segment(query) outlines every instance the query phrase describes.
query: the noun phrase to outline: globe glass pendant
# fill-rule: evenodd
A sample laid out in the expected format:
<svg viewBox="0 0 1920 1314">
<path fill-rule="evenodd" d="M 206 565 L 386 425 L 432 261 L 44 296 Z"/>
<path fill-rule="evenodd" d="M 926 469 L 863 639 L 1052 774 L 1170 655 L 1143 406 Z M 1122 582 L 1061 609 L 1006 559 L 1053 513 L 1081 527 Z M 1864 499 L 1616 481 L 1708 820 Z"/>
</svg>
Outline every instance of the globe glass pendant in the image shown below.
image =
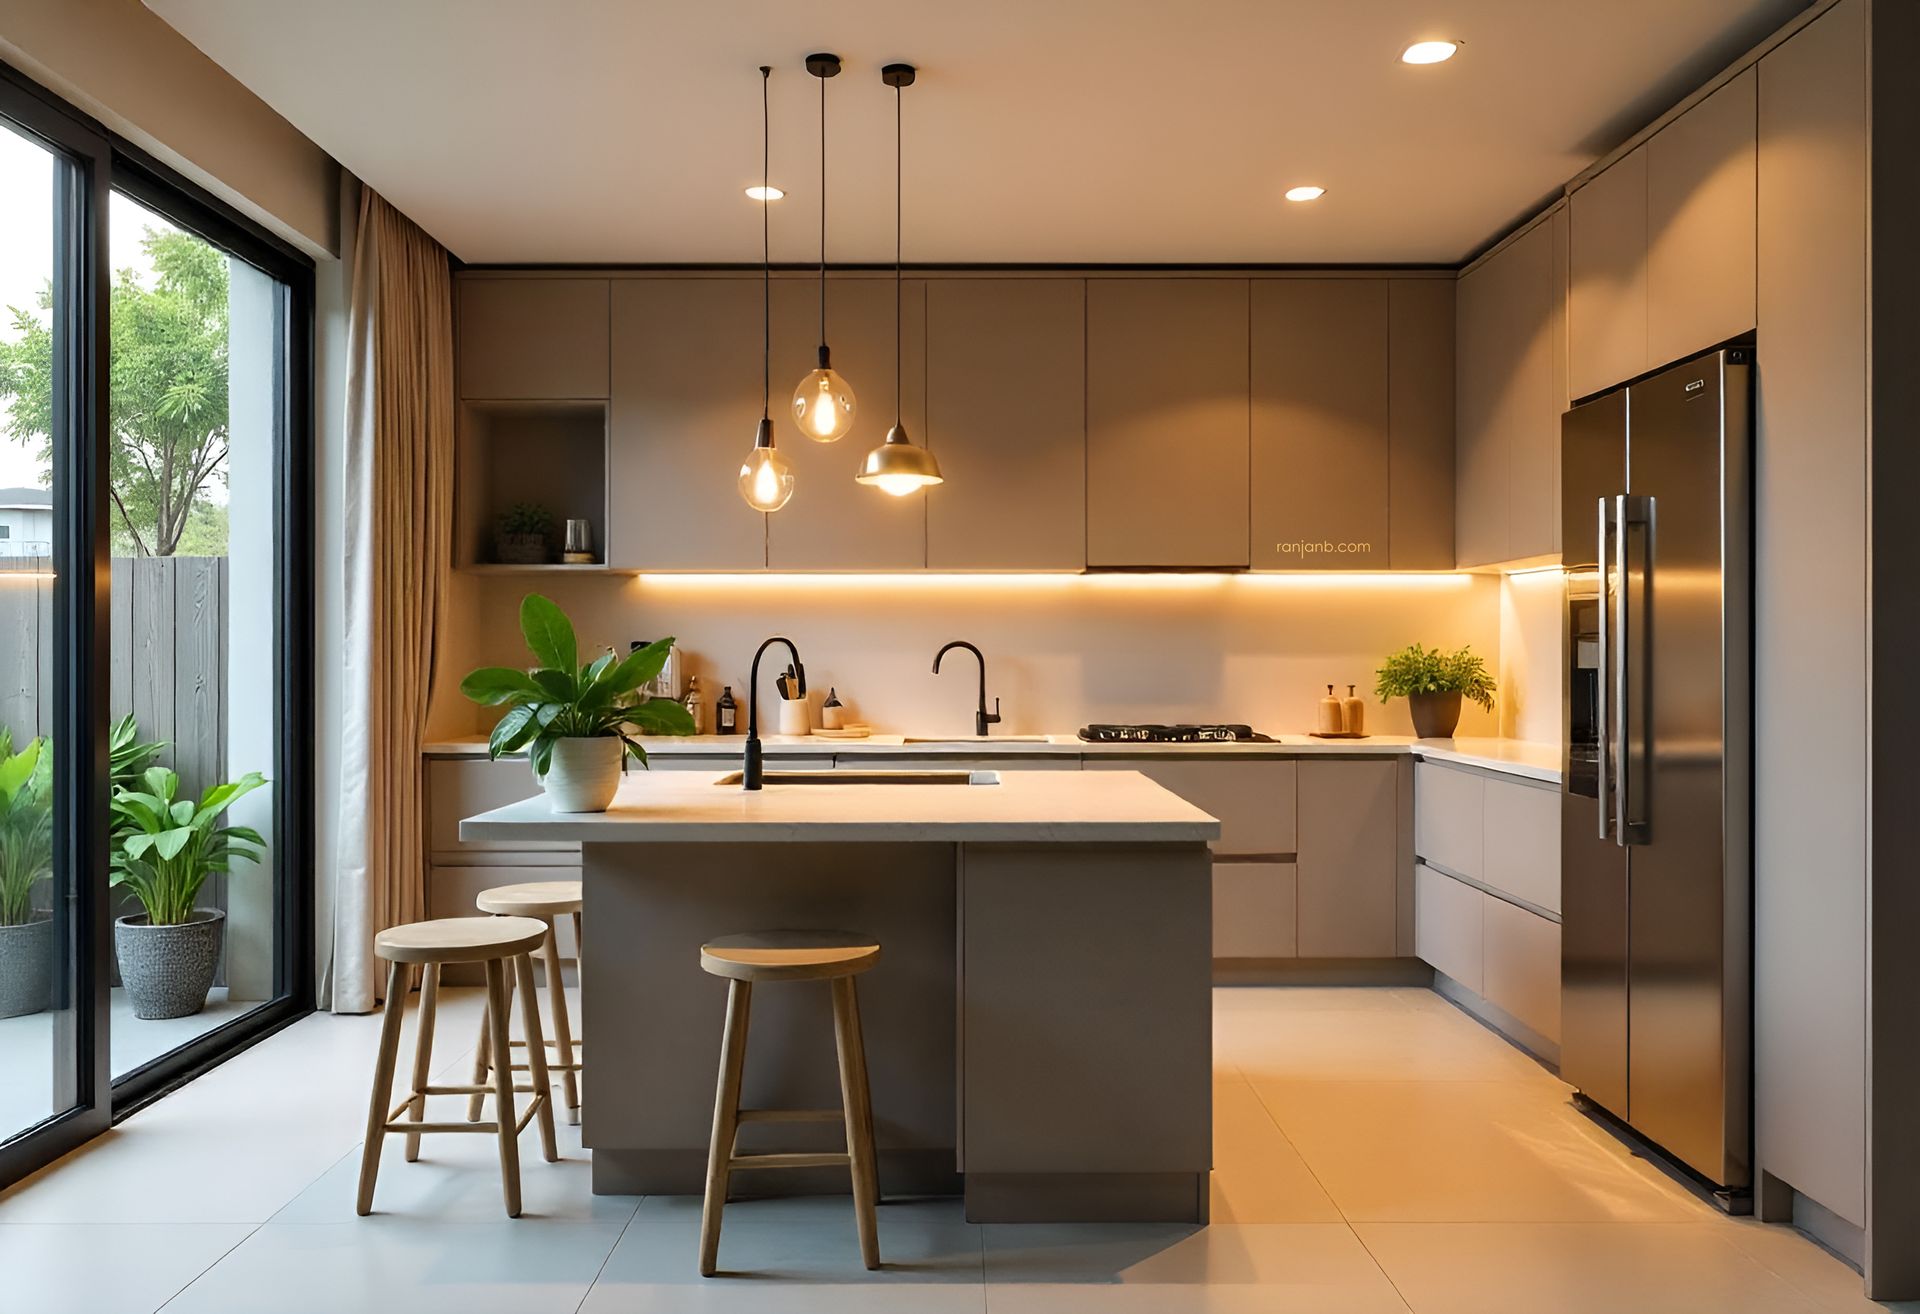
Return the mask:
<svg viewBox="0 0 1920 1314">
<path fill-rule="evenodd" d="M 821 366 L 806 375 L 795 390 L 792 401 L 793 415 L 796 425 L 806 437 L 820 443 L 831 443 L 841 438 L 852 428 L 856 414 L 857 401 L 851 386 L 829 365 L 823 351 Z"/>
<path fill-rule="evenodd" d="M 785 506 L 794 492 L 795 480 L 791 465 L 772 444 L 772 429 L 770 420 L 762 419 L 754 446 L 740 468 L 737 480 L 737 486 L 743 499 L 756 510 L 767 513 L 775 512 Z"/>
</svg>

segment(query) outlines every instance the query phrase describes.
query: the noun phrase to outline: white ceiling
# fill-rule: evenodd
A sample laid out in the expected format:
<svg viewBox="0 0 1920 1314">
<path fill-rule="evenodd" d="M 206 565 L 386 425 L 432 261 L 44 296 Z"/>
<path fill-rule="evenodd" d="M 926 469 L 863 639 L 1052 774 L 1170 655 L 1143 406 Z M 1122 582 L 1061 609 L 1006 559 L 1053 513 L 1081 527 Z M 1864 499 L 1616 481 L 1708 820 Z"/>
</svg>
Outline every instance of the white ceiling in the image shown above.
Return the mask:
<svg viewBox="0 0 1920 1314">
<path fill-rule="evenodd" d="M 892 259 L 893 104 L 878 67 L 902 59 L 923 70 L 906 95 L 906 257 L 909 262 L 1456 262 L 1801 7 L 1807 0 L 746 0 L 712 3 L 589 0 L 146 0 L 146 4 L 467 262 L 757 262 L 758 208 L 741 193 L 760 173 L 759 63 L 773 64 L 773 179 L 790 193 L 773 211 L 775 260 L 811 260 L 817 240 L 817 85 L 800 63 L 812 49 L 840 53 L 847 70 L 829 85 L 830 255 L 836 262 Z M 1417 69 L 1396 60 L 1406 43 L 1434 36 L 1466 42 L 1451 63 Z M 1280 192 L 1303 181 L 1329 188 L 1317 204 L 1287 204 Z"/>
</svg>

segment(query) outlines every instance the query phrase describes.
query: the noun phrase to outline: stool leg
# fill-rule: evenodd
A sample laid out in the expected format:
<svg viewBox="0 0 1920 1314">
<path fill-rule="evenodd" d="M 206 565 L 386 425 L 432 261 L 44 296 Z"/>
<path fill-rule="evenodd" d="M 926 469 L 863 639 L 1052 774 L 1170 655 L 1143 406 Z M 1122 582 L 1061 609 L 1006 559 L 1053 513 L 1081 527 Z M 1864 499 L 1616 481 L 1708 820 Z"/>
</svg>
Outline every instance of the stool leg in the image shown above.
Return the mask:
<svg viewBox="0 0 1920 1314">
<path fill-rule="evenodd" d="M 491 989 L 482 1007 L 471 1085 L 483 1086 L 489 1083 L 491 1068 Z M 476 1093 L 468 1097 L 467 1122 L 479 1122 L 483 1110 L 484 1094 Z"/>
<path fill-rule="evenodd" d="M 530 958 L 524 952 L 514 957 L 514 972 L 519 984 L 523 1028 L 526 1033 L 526 1048 L 533 1098 L 539 1101 L 535 1117 L 540 1133 L 544 1160 L 551 1163 L 559 1159 L 552 1110 L 553 1096 Z"/>
<path fill-rule="evenodd" d="M 857 978 L 847 978 L 848 1011 L 862 1098 L 864 1126 L 868 1149 L 870 1191 L 877 1206 L 883 1199 L 878 1179 L 878 1162 L 877 1145 L 874 1134 L 873 1105 L 871 1095 L 868 1064 L 858 1001 Z"/>
<path fill-rule="evenodd" d="M 406 965 L 397 962 L 390 964 L 381 1033 L 372 1090 L 366 1139 L 364 1145 L 356 1208 L 357 1214 L 364 1216 L 370 1213 L 391 1096 L 405 1002 Z"/>
<path fill-rule="evenodd" d="M 431 1080 L 431 1056 L 437 1012 L 437 997 L 441 971 L 440 963 L 431 963 L 424 967 L 411 1086 L 411 1096 L 408 1112 L 409 1120 L 417 1123 L 424 1119 L 427 1098 L 422 1092 Z M 418 1160 L 421 1137 L 420 1133 L 411 1131 L 406 1134 L 405 1161 L 413 1162 Z"/>
<path fill-rule="evenodd" d="M 860 1248 L 866 1269 L 872 1270 L 880 1267 L 873 1188 L 874 1176 L 865 1073 L 858 1056 L 857 1019 L 854 1013 L 852 978 L 842 977 L 831 980 L 836 1041 L 845 1127 Z"/>
<path fill-rule="evenodd" d="M 715 1275 L 722 1213 L 726 1197 L 737 1129 L 741 1081 L 746 1049 L 752 989 L 750 981 L 730 980 L 704 1195 L 700 1241 L 699 1271 L 702 1276 Z"/>
<path fill-rule="evenodd" d="M 547 934 L 542 946 L 554 1031 L 554 1046 L 559 1062 L 568 1065 L 573 1063 L 573 1045 L 561 964 L 557 948 L 557 931 L 549 920 Z M 565 1096 L 569 1126 L 579 1123 L 579 1096 L 575 1073 L 570 1066 L 562 1072 L 562 1085 Z M 522 988 L 531 991 L 531 981 L 522 982 Z"/>
<path fill-rule="evenodd" d="M 582 1030 L 580 1034 L 574 1037 L 575 1044 L 584 1049 L 585 989 L 583 924 L 582 912 L 575 911 L 571 916 L 576 948 L 576 979 Z M 582 1059 L 582 1069 L 577 1074 L 578 1086 L 584 1098 L 585 1071 Z"/>
<path fill-rule="evenodd" d="M 516 1218 L 521 1214 L 521 1199 L 516 1120 L 508 1031 L 509 1003 L 507 991 L 508 968 L 503 959 L 490 959 L 485 963 L 490 1037 L 493 1054 L 499 1056 L 492 1069 L 503 1191 L 507 1215 Z"/>
</svg>

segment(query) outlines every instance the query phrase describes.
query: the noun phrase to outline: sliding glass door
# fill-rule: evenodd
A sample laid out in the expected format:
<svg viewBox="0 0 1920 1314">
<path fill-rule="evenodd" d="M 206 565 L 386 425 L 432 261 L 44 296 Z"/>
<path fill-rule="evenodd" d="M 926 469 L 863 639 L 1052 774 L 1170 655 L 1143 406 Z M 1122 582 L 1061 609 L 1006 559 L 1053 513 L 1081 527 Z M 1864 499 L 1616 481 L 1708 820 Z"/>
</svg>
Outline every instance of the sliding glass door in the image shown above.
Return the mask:
<svg viewBox="0 0 1920 1314">
<path fill-rule="evenodd" d="M 90 121 L 0 66 L 0 1187 L 311 1007 L 311 262 Z"/>
</svg>

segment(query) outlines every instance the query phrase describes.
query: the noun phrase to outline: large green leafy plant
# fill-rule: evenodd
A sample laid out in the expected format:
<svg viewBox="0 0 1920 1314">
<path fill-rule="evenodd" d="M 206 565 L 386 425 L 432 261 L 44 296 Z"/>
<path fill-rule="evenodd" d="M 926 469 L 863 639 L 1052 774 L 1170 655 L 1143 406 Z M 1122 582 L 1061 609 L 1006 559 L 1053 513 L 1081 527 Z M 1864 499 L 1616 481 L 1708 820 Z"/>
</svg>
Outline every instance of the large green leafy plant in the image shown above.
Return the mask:
<svg viewBox="0 0 1920 1314">
<path fill-rule="evenodd" d="M 34 887 L 52 873 L 52 750 L 50 741 L 35 737 L 20 753 L 13 753 L 11 731 L 0 727 L 0 926 L 25 925 L 33 916 L 32 898 Z"/>
<path fill-rule="evenodd" d="M 575 630 L 562 608 L 542 595 L 530 594 L 521 603 L 520 622 L 527 646 L 540 665 L 524 670 L 502 666 L 476 669 L 461 682 L 462 694 L 478 704 L 508 708 L 488 738 L 490 757 L 526 750 L 537 773 L 548 771 L 555 741 L 564 738 L 619 738 L 629 754 L 645 765 L 646 755 L 635 734 L 690 735 L 694 729 L 690 713 L 673 699 L 639 697 L 638 690 L 660 672 L 675 641 L 663 638 L 620 659 L 610 650 L 585 665 L 580 664 Z"/>
<path fill-rule="evenodd" d="M 1458 693 L 1487 710 L 1492 710 L 1496 685 L 1482 658 L 1472 652 L 1470 644 L 1450 653 L 1436 649 L 1430 650 L 1416 643 L 1388 657 L 1377 672 L 1376 695 L 1384 702 L 1395 697 L 1432 693 Z"/>
<path fill-rule="evenodd" d="M 141 774 L 138 788 L 116 789 L 112 802 L 115 836 L 110 883 L 125 888 L 141 903 L 153 925 L 181 925 L 193 915 L 197 895 L 209 875 L 230 870 L 231 859 L 237 855 L 257 861 L 264 857 L 265 839 L 251 827 L 219 825 L 221 816 L 232 802 L 267 782 L 259 772 L 250 772 L 237 781 L 214 785 L 199 800 L 177 798 L 180 781 L 175 771 L 153 766 Z"/>
</svg>

